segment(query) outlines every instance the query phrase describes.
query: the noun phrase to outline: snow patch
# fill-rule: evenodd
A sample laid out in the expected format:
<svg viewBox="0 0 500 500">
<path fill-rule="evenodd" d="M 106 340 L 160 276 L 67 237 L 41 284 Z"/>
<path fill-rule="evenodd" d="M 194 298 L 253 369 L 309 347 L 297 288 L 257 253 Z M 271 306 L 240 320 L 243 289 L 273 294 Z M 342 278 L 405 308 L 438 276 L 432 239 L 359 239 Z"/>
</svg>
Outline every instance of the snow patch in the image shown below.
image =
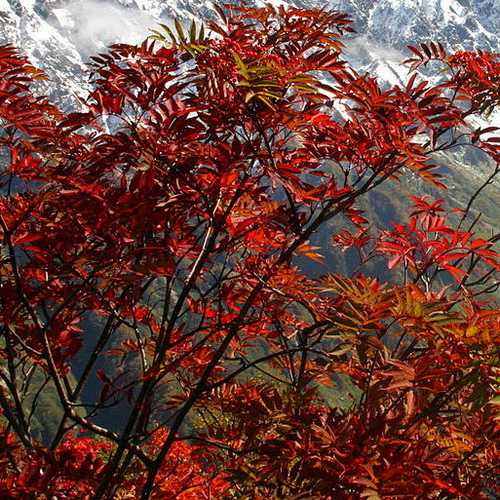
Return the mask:
<svg viewBox="0 0 500 500">
<path fill-rule="evenodd" d="M 74 28 L 76 24 L 73 18 L 71 13 L 68 9 L 64 8 L 59 8 L 51 10 L 55 16 L 62 27 L 70 30 Z"/>
<path fill-rule="evenodd" d="M 11 10 L 10 4 L 9 4 L 8 0 L 0 0 L 0 13 L 3 12 L 10 12 Z"/>
<path fill-rule="evenodd" d="M 444 19 L 446 23 L 454 22 L 452 23 L 462 24 L 466 21 L 466 17 L 467 13 L 466 9 L 455 0 L 441 0 L 441 7 L 443 14 Z"/>
</svg>

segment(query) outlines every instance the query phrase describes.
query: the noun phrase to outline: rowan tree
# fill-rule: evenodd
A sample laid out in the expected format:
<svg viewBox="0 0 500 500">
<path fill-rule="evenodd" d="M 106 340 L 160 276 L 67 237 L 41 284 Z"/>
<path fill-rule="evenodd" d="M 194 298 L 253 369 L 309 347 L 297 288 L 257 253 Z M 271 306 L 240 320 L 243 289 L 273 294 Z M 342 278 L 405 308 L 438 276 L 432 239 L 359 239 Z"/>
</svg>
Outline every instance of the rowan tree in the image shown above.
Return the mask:
<svg viewBox="0 0 500 500">
<path fill-rule="evenodd" d="M 498 172 L 498 142 L 492 127 L 478 127 L 473 120 L 498 106 L 500 78 L 498 55 L 481 52 L 448 53 L 434 41 L 412 48 L 407 85 L 388 86 L 350 66 L 342 57 L 344 36 L 352 31 L 350 19 L 340 12 L 291 8 L 225 6 L 216 22 L 162 28 L 139 46 L 119 44 L 91 60 L 92 91 L 78 112 L 66 113 L 32 91 L 34 80 L 45 77 L 12 47 L 0 48 L 0 153 L 4 161 L 0 176 L 0 318 L 1 494 L 3 498 L 445 498 L 485 498 L 496 491 L 494 462 L 496 449 L 495 395 L 500 321 L 497 306 L 497 236 L 478 235 L 473 205 Z M 434 153 L 472 147 L 489 156 L 493 171 L 464 208 L 450 206 L 446 179 Z M 409 179 L 439 188 L 445 199 L 408 195 L 409 212 L 391 227 L 377 228 L 360 206 L 369 193 Z M 324 263 L 325 250 L 310 242 L 317 232 L 328 230 L 334 252 L 356 249 L 359 265 L 344 272 L 306 273 L 299 257 Z M 33 436 L 33 419 L 42 394 L 50 388 L 62 413 L 46 443 Z M 424 81 L 417 70 L 430 63 L 442 70 L 439 83 Z M 124 421 L 117 429 L 97 422 L 118 405 Z M 383 258 L 391 280 L 381 281 L 369 265 Z M 89 383 L 99 387 L 92 400 L 84 399 Z"/>
</svg>

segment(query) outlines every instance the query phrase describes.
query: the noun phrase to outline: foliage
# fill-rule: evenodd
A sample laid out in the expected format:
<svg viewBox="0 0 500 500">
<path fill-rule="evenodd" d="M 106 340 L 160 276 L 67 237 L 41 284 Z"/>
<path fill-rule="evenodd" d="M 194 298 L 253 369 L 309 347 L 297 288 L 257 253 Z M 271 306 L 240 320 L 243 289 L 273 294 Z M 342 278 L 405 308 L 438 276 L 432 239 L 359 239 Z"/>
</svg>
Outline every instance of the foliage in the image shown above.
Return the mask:
<svg viewBox="0 0 500 500">
<path fill-rule="evenodd" d="M 373 76 L 359 73 L 342 60 L 342 35 L 351 31 L 349 19 L 342 13 L 291 8 L 227 6 L 207 30 L 192 23 L 188 34 L 178 21 L 174 32 L 165 26 L 140 46 L 116 45 L 92 60 L 93 89 L 82 112 L 66 114 L 31 92 L 32 81 L 43 76 L 11 47 L 0 47 L 0 153 L 6 165 L 0 173 L 0 327 L 2 336 L 0 398 L 2 433 L 0 490 L 3 498 L 336 498 L 484 498 L 495 489 L 494 462 L 498 432 L 495 419 L 500 316 L 496 307 L 497 237 L 476 237 L 469 208 L 498 171 L 498 166 L 464 209 L 448 208 L 442 200 L 415 196 L 406 221 L 395 221 L 393 229 L 378 230 L 362 211 L 363 200 L 379 186 L 415 176 L 444 191 L 448 182 L 432 154 L 461 146 L 480 149 L 499 165 L 498 140 L 492 128 L 473 127 L 471 119 L 498 106 L 499 56 L 478 52 L 449 53 L 434 43 L 412 48 L 408 85 L 384 88 Z M 323 262 L 322 250 L 311 244 L 311 236 L 331 221 L 333 250 L 356 249 L 361 265 L 351 272 L 308 277 L 297 264 L 297 257 Z M 49 444 L 36 441 L 32 421 L 42 392 L 35 380 L 46 380 L 54 389 L 63 414 Z M 364 273 L 373 258 L 383 258 L 394 273 L 390 284 Z M 434 85 L 420 79 L 415 70 L 431 61 L 443 68 L 443 81 Z M 126 415 L 118 431 L 95 423 L 117 405 Z M 99 378 L 100 392 L 89 401 L 82 396 L 92 376 Z M 100 330 L 93 344 L 85 344 L 89 317 Z M 72 372 L 74 358 L 86 356 L 77 374 Z M 345 400 L 324 396 L 336 390 Z"/>
</svg>

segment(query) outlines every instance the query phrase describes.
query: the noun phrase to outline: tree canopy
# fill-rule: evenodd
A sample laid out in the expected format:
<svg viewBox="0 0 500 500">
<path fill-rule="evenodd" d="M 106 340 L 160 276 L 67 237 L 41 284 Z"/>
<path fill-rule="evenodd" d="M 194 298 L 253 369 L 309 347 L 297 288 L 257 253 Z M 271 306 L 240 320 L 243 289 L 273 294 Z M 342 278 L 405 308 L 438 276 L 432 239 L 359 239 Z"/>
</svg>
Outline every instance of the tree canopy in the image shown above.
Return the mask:
<svg viewBox="0 0 500 500">
<path fill-rule="evenodd" d="M 0 495 L 4 498 L 152 498 L 156 499 L 243 498 L 486 498 L 496 492 L 495 473 L 499 312 L 497 307 L 498 235 L 477 234 L 478 217 L 471 208 L 499 172 L 499 141 L 494 128 L 473 121 L 495 109 L 500 99 L 499 55 L 477 51 L 450 53 L 434 41 L 411 48 L 406 86 L 386 86 L 369 74 L 360 73 L 343 59 L 343 39 L 352 30 L 349 18 L 340 12 L 290 8 L 225 6 L 216 22 L 161 28 L 139 46 L 119 44 L 92 59 L 90 77 L 94 88 L 78 112 L 66 113 L 33 91 L 35 81 L 46 77 L 11 46 L 0 47 L 0 378 Z M 474 147 L 489 156 L 492 171 L 464 209 L 446 196 L 447 176 L 434 153 Z M 360 204 L 372 192 L 409 180 L 441 190 L 443 197 L 407 196 L 408 213 L 390 227 L 377 227 Z M 42 393 L 49 389 L 59 408 L 53 433 L 44 441 L 34 436 L 33 423 Z M 325 250 L 310 241 L 319 230 L 328 232 L 332 253 L 354 252 L 357 264 L 332 273 Z M 118 407 L 123 420 L 119 426 L 101 425 L 99 418 Z M 418 70 L 431 65 L 441 72 L 437 84 L 424 80 Z M 316 263 L 320 272 L 311 277 L 300 263 L 306 259 Z M 375 261 L 386 269 L 385 280 L 370 267 Z M 89 383 L 97 388 L 92 399 L 84 395 Z"/>
</svg>

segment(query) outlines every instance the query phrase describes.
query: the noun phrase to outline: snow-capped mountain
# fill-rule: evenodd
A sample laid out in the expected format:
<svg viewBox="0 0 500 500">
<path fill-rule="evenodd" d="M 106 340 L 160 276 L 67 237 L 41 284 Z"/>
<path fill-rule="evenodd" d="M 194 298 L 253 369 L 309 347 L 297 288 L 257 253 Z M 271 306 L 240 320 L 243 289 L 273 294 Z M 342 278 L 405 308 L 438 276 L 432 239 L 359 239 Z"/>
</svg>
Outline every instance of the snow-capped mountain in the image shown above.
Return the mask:
<svg viewBox="0 0 500 500">
<path fill-rule="evenodd" d="M 63 107 L 70 105 L 75 94 L 85 89 L 83 78 L 85 63 L 89 56 L 104 50 L 107 45 L 118 41 L 133 43 L 142 40 L 159 21 L 168 22 L 174 18 L 205 18 L 214 15 L 210 0 L 0 0 L 0 44 L 11 43 L 20 48 L 35 64 L 44 69 L 57 85 L 57 93 Z M 356 60 L 357 65 L 374 72 L 382 79 L 395 84 L 406 71 L 399 63 L 404 57 L 402 52 L 407 44 L 430 40 L 439 41 L 453 48 L 478 48 L 498 52 L 500 45 L 500 0 L 272 0 L 275 4 L 284 3 L 308 7 L 328 7 L 349 12 L 353 17 L 358 34 L 348 46 L 348 56 Z"/>
</svg>

